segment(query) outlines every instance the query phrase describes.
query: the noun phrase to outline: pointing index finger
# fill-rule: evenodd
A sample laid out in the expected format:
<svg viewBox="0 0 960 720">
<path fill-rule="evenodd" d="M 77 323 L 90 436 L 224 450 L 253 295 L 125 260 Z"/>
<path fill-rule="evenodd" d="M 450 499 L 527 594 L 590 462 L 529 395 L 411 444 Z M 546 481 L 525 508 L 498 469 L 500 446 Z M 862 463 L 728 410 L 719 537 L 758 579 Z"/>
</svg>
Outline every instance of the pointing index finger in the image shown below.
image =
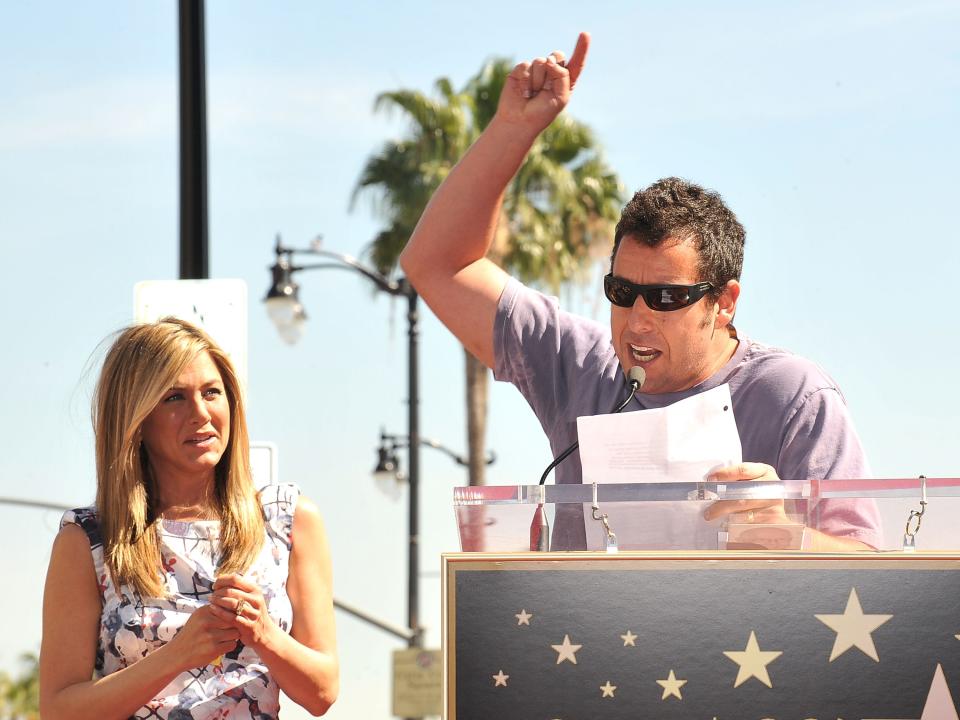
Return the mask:
<svg viewBox="0 0 960 720">
<path fill-rule="evenodd" d="M 581 32 L 578 37 L 576 45 L 572 55 L 566 64 L 570 77 L 570 84 L 571 88 L 575 85 L 584 65 L 588 51 L 590 42 L 590 35 L 586 32 Z"/>
</svg>

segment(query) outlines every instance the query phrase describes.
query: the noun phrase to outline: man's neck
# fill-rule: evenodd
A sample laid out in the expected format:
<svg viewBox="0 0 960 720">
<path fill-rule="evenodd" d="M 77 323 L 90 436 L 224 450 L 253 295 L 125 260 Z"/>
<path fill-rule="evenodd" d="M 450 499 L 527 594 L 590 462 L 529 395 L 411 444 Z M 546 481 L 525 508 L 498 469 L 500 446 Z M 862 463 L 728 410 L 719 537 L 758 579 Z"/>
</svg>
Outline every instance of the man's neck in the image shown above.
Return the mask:
<svg viewBox="0 0 960 720">
<path fill-rule="evenodd" d="M 709 368 L 709 372 L 705 379 L 711 378 L 725 366 L 733 357 L 739 345 L 739 340 L 731 325 L 718 345 L 714 361 Z"/>
</svg>

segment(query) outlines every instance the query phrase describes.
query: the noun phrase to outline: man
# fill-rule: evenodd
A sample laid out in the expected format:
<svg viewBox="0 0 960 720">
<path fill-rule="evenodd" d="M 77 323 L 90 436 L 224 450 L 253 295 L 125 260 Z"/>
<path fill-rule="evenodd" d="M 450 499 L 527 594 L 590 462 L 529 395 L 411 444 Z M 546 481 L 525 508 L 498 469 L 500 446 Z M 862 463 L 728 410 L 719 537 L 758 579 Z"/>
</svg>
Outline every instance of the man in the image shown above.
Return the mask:
<svg viewBox="0 0 960 720">
<path fill-rule="evenodd" d="M 638 364 L 646 371 L 645 383 L 625 410 L 661 407 L 728 382 L 745 462 L 713 472 L 716 481 L 799 479 L 866 476 L 870 473 L 838 387 L 818 367 L 802 358 L 752 342 L 735 331 L 733 321 L 739 296 L 744 230 L 718 195 L 673 177 L 636 194 L 624 210 L 617 228 L 610 275 L 605 278 L 605 293 L 611 301 L 610 329 L 560 311 L 555 301 L 520 285 L 485 257 L 495 234 L 502 195 L 536 138 L 568 103 L 586 58 L 590 37 L 582 32 L 568 64 L 560 51 L 516 66 L 509 76 L 493 120 L 434 195 L 400 260 L 405 273 L 436 314 L 474 355 L 495 371 L 496 379 L 514 382 L 532 406 L 557 454 L 576 439 L 576 417 L 607 412 L 624 396 L 624 373 Z M 853 550 L 879 546 L 878 519 L 874 503 L 833 500 L 818 504 L 816 525 L 825 532 L 809 530 L 810 546 L 821 550 Z M 739 519 L 760 522 L 786 522 L 783 501 L 755 500 L 714 502 L 703 515 L 708 521 L 736 512 Z M 560 507 L 553 547 L 575 549 L 586 544 L 579 507 Z M 575 454 L 557 469 L 557 482 L 581 482 L 580 458 Z"/>
</svg>

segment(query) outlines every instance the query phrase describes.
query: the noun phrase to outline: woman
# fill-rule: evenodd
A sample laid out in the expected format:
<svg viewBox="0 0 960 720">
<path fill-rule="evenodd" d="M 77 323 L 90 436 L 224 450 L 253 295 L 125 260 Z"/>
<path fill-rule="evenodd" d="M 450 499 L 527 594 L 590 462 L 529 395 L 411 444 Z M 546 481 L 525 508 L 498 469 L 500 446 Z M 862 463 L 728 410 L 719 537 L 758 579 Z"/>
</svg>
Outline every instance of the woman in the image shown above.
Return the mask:
<svg viewBox="0 0 960 720">
<path fill-rule="evenodd" d="M 291 485 L 269 486 L 258 494 L 251 481 L 248 440 L 241 389 L 229 359 L 204 331 L 182 320 L 167 318 L 157 323 L 133 326 L 121 333 L 107 354 L 95 394 L 93 416 L 96 439 L 97 505 L 65 513 L 53 550 L 45 586 L 40 671 L 40 710 L 45 720 L 144 717 L 171 719 L 276 718 L 280 689 L 314 715 L 323 714 L 336 699 L 338 683 L 329 555 L 318 509 Z"/>
</svg>

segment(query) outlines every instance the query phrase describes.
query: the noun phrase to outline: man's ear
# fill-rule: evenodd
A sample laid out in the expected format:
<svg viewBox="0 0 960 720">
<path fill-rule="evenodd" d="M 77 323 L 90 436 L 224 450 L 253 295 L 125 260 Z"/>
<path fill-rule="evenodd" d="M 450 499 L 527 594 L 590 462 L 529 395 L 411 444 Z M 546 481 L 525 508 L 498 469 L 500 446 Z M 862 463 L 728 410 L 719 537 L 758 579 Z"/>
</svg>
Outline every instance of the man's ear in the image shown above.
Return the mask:
<svg viewBox="0 0 960 720">
<path fill-rule="evenodd" d="M 715 327 L 720 328 L 725 328 L 731 325 L 733 321 L 740 292 L 740 285 L 737 280 L 731 279 L 727 283 L 717 300 L 716 304 L 718 311 L 715 323 Z"/>
</svg>

